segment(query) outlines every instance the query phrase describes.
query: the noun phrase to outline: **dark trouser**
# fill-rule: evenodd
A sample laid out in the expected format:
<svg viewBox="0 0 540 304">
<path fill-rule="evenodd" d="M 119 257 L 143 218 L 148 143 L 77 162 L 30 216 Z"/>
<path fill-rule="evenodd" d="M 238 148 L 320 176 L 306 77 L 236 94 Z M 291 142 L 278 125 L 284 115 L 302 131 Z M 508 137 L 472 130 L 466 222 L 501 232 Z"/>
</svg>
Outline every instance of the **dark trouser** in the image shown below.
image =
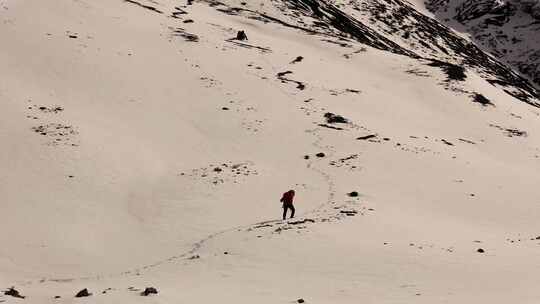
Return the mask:
<svg viewBox="0 0 540 304">
<path fill-rule="evenodd" d="M 295 209 L 293 205 L 294 204 L 283 204 L 283 220 L 287 219 L 286 218 L 287 210 L 289 209 L 291 210 L 291 214 L 290 218 L 293 218 L 295 213 Z"/>
</svg>

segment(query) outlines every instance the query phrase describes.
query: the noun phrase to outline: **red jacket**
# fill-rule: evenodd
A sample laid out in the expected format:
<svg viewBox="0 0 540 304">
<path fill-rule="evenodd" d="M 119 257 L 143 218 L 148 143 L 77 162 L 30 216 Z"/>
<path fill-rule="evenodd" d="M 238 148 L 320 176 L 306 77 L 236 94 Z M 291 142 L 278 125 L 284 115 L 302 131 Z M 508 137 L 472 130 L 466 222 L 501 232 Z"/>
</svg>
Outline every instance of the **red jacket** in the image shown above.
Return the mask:
<svg viewBox="0 0 540 304">
<path fill-rule="evenodd" d="M 285 204 L 292 204 L 295 193 L 293 190 L 291 190 L 286 192 L 285 192 L 280 200 L 280 202 L 283 202 Z"/>
</svg>

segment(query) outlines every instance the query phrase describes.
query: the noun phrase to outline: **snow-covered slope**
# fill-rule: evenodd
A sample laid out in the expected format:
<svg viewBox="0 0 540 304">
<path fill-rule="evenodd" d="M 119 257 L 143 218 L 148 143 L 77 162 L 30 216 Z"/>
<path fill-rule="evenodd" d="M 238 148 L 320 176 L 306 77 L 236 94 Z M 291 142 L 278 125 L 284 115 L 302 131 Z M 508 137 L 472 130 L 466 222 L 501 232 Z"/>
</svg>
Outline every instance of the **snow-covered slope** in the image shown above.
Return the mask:
<svg viewBox="0 0 540 304">
<path fill-rule="evenodd" d="M 425 2 L 429 10 L 434 14 L 436 19 L 446 23 L 450 26 L 470 35 L 471 39 L 480 45 L 486 50 L 501 60 L 511 65 L 538 85 L 540 84 L 540 36 L 538 32 L 540 28 L 540 2 L 535 0 L 429 0 Z"/>
<path fill-rule="evenodd" d="M 240 15 L 269 22 L 275 22 L 299 29 L 309 33 L 316 33 L 339 38 L 338 44 L 344 47 L 348 47 L 347 41 L 353 40 L 383 50 L 421 60 L 429 64 L 440 66 L 444 69 L 471 69 L 483 75 L 490 83 L 503 89 L 513 96 L 525 102 L 535 105 L 540 95 L 531 84 L 513 71 L 482 51 L 475 45 L 435 20 L 422 14 L 407 2 L 400 0 L 382 0 L 378 1 L 352 0 L 339 2 L 335 5 L 328 1 L 300 0 L 272 1 L 272 5 L 260 6 L 256 1 L 242 5 L 243 1 L 222 1 L 208 0 L 212 5 L 229 14 Z"/>
<path fill-rule="evenodd" d="M 15 287 L 26 299 L 0 294 L 0 303 L 213 303 L 290 303 L 302 298 L 308 303 L 509 302 L 536 302 L 536 267 L 540 261 L 537 176 L 540 153 L 538 94 L 524 79 L 453 32 L 400 1 L 344 1 L 335 5 L 322 1 L 195 1 L 190 5 L 169 0 L 23 1 L 0 0 L 0 103 L 0 139 L 3 144 L 0 156 L 0 287 Z M 281 222 L 280 195 L 291 187 L 296 190 L 297 219 Z M 160 293 L 149 298 L 140 296 L 142 288 L 154 286 Z M 94 294 L 83 300 L 73 296 L 84 287 Z M 246 30 L 249 41 L 234 40 L 238 30 Z M 409 38 L 401 28 L 406 23 L 410 29 Z"/>
</svg>

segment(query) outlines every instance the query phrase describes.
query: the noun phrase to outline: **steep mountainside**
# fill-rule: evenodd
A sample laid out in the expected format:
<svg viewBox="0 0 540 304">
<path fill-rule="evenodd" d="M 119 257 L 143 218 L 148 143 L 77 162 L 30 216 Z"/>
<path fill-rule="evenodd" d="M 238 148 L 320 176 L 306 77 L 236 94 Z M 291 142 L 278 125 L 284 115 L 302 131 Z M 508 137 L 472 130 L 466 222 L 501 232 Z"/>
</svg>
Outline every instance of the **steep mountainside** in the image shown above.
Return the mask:
<svg viewBox="0 0 540 304">
<path fill-rule="evenodd" d="M 473 41 L 502 61 L 512 66 L 531 79 L 536 85 L 540 85 L 540 34 L 540 2 L 536 0 L 427 0 L 426 7 L 435 14 L 436 18 L 450 26 L 470 35 Z"/>
<path fill-rule="evenodd" d="M 297 0 L 271 1 L 271 7 L 258 5 L 257 2 L 225 1 L 205 0 L 222 11 L 231 14 L 242 14 L 255 19 L 261 19 L 267 22 L 276 22 L 312 33 L 328 35 L 339 38 L 343 47 L 347 47 L 347 41 L 352 39 L 375 48 L 388 51 L 424 61 L 427 64 L 439 65 L 444 69 L 471 69 L 481 74 L 492 84 L 502 88 L 509 94 L 527 103 L 538 106 L 539 93 L 528 81 L 517 74 L 496 59 L 483 52 L 474 44 L 459 36 L 447 27 L 415 10 L 408 2 L 400 0 L 355 0 L 341 1 L 335 5 L 331 1 L 317 0 Z"/>
</svg>

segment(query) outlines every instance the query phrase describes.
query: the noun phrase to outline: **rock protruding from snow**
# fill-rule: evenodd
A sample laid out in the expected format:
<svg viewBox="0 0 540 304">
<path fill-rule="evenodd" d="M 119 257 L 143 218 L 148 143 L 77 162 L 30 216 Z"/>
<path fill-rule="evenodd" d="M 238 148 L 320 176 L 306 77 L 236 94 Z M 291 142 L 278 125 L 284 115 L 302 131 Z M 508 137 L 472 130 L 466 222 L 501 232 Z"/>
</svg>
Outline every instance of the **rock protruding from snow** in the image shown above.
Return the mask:
<svg viewBox="0 0 540 304">
<path fill-rule="evenodd" d="M 4 295 L 6 295 L 18 298 L 24 299 L 25 297 L 20 294 L 20 292 L 13 287 L 10 288 L 4 292 Z"/>
<path fill-rule="evenodd" d="M 85 288 L 81 290 L 74 296 L 77 298 L 84 297 L 88 297 L 92 295 L 93 294 L 89 292 L 87 288 Z"/>
<path fill-rule="evenodd" d="M 154 294 L 158 294 L 158 290 L 156 288 L 152 287 L 146 287 L 144 291 L 142 292 L 141 293 L 142 296 L 148 296 Z"/>
</svg>

